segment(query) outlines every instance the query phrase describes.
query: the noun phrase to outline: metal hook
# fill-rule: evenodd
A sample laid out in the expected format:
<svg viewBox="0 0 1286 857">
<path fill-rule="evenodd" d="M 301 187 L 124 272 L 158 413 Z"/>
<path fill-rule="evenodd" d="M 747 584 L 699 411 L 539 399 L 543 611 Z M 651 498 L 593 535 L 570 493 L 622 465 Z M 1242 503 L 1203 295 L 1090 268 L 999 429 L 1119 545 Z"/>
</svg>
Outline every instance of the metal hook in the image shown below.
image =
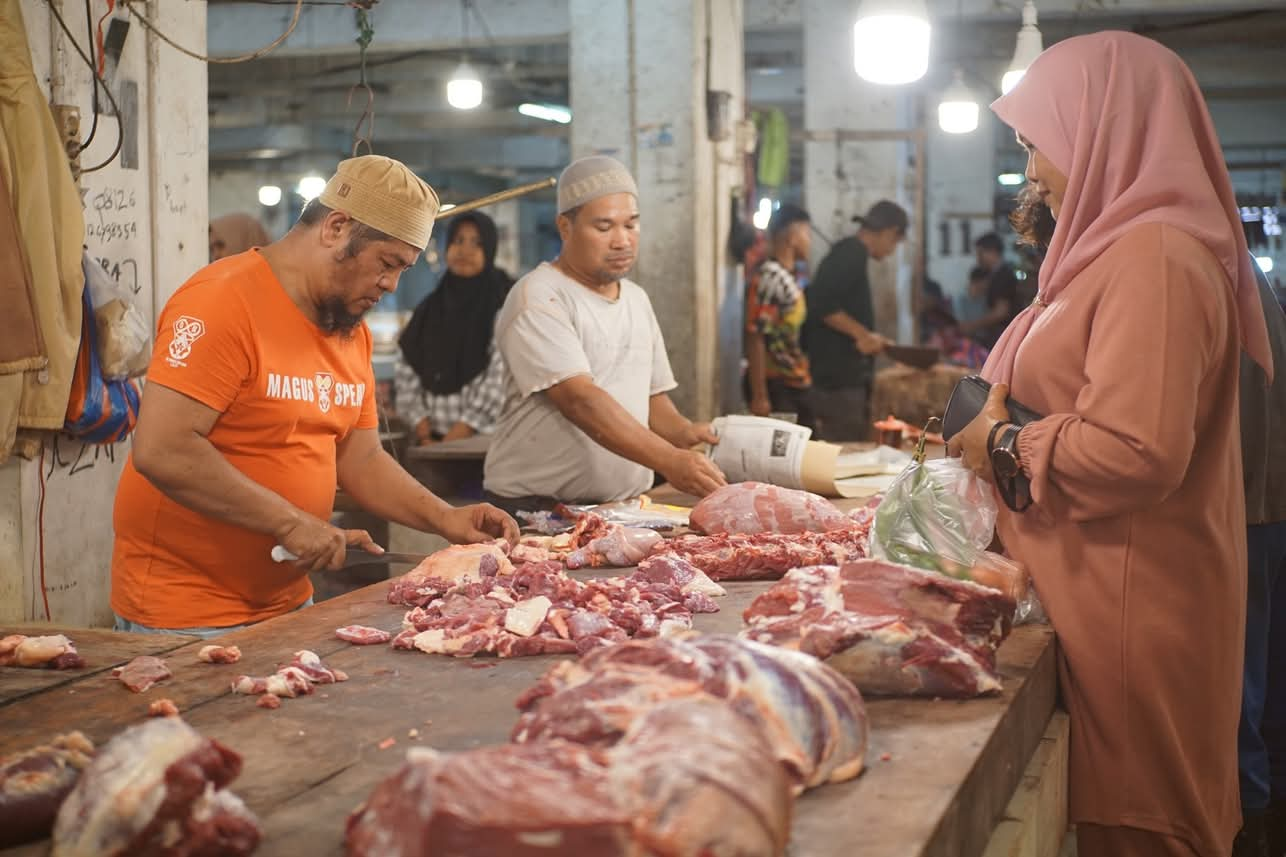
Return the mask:
<svg viewBox="0 0 1286 857">
<path fill-rule="evenodd" d="M 934 427 L 941 428 L 942 424 L 941 419 L 935 416 L 931 416 L 926 422 L 917 444 L 916 449 L 913 455 L 913 461 L 917 464 L 923 464 L 926 454 L 926 443 L 928 434 Z"/>
</svg>

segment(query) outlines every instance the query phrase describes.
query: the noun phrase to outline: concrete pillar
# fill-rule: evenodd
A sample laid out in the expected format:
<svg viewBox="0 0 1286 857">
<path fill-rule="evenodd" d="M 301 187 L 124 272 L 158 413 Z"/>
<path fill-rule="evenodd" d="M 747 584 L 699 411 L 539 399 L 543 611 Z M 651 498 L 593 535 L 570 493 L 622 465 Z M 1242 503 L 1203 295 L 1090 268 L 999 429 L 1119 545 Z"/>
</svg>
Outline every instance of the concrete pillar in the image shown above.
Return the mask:
<svg viewBox="0 0 1286 857">
<path fill-rule="evenodd" d="M 725 253 L 731 196 L 740 179 L 733 124 L 743 113 L 742 0 L 612 0 L 570 0 L 571 45 L 572 158 L 594 153 L 611 154 L 631 168 L 639 185 L 642 228 L 639 263 L 632 277 L 651 295 L 680 388 L 671 395 L 685 415 L 706 419 L 725 409 L 730 388 L 734 397 L 740 358 L 741 289 Z M 707 115 L 707 90 L 728 92 L 726 139 L 712 143 Z"/>
<path fill-rule="evenodd" d="M 993 211 L 996 190 L 1015 192 L 1019 189 L 998 187 L 996 163 L 997 134 L 1010 133 L 986 106 L 997 95 L 973 78 L 967 82 L 980 105 L 979 127 L 969 134 L 957 135 L 943 132 L 936 123 L 936 102 L 931 102 L 928 132 L 927 249 L 927 274 L 941 284 L 947 295 L 957 298 L 967 290 L 969 270 L 976 264 L 972 241 L 995 228 Z M 1017 163 L 1014 168 L 1021 173 L 1023 164 Z M 1001 230 L 1002 238 L 1008 240 L 1007 231 Z"/>
<path fill-rule="evenodd" d="M 850 0 L 803 0 L 805 141 L 804 203 L 820 233 L 834 241 L 857 231 L 851 217 L 865 212 L 874 202 L 886 198 L 900 203 L 912 218 L 912 233 L 895 256 L 869 266 L 878 328 L 885 335 L 911 341 L 911 293 L 913 262 L 917 257 L 916 117 L 907 87 L 878 86 L 862 81 L 853 66 L 853 27 L 857 5 Z M 814 241 L 813 268 L 828 251 L 825 241 Z"/>
</svg>

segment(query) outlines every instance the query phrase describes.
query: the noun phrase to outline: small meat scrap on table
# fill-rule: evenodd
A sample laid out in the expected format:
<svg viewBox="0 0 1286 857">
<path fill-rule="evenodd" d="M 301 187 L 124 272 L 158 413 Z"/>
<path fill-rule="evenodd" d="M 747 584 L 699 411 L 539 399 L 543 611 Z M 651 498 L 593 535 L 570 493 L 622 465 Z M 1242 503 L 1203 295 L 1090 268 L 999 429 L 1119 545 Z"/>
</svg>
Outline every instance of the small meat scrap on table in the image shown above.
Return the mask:
<svg viewBox="0 0 1286 857">
<path fill-rule="evenodd" d="M 752 534 L 727 534 L 708 536 L 687 535 L 670 540 L 659 547 L 653 556 L 675 556 L 686 560 L 713 580 L 737 580 L 776 579 L 793 568 L 822 564 L 835 564 L 866 557 L 870 522 L 869 518 L 854 521 L 842 528 L 822 533 L 809 532 L 790 534 L 766 533 Z"/>
<path fill-rule="evenodd" d="M 842 675 L 813 657 L 727 635 L 690 633 L 670 638 L 634 641 L 596 650 L 578 661 L 560 661 L 518 699 L 517 705 L 523 712 L 512 733 L 513 741 L 524 744 L 559 739 L 598 748 L 612 747 L 655 707 L 669 700 L 710 696 L 723 700 L 756 725 L 796 791 L 856 777 L 864 766 L 869 727 L 861 694 Z"/>
<path fill-rule="evenodd" d="M 411 606 L 422 606 L 434 600 L 456 585 L 477 582 L 483 579 L 512 574 L 514 567 L 504 549 L 496 543 L 485 543 L 451 546 L 432 554 L 409 572 L 391 581 L 388 596 L 389 603 Z"/>
<path fill-rule="evenodd" d="M 135 658 L 124 666 L 113 669 L 112 676 L 118 679 L 131 691 L 135 693 L 143 693 L 159 682 L 169 678 L 173 675 L 164 660 L 155 656 L 143 655 Z"/>
<path fill-rule="evenodd" d="M 178 717 L 147 720 L 124 731 L 110 740 L 87 766 L 59 810 L 53 831 L 52 857 L 152 857 L 177 854 L 234 857 L 253 853 L 261 836 L 256 819 L 237 796 L 225 788 L 241 773 L 241 756 L 218 742 L 204 737 Z"/>
<path fill-rule="evenodd" d="M 55 737 L 50 743 L 0 758 L 0 848 L 7 848 L 46 837 L 50 834 L 61 804 L 93 757 L 94 747 L 91 741 L 78 731 Z"/>
<path fill-rule="evenodd" d="M 445 857 L 464 854 L 527 857 L 562 855 L 650 855 L 656 857 L 727 855 L 734 857 L 779 857 L 787 844 L 792 804 L 789 782 L 756 726 L 723 702 L 708 696 L 669 700 L 641 714 L 611 749 L 597 749 L 557 739 L 520 745 L 503 745 L 447 755 L 419 747 L 409 751 L 404 766 L 380 784 L 348 820 L 346 843 L 349 857 Z"/>
<path fill-rule="evenodd" d="M 1013 599 L 991 588 L 932 572 L 868 558 L 839 566 L 818 566 L 795 569 L 753 601 L 744 614 L 748 627 L 742 634 L 752 640 L 798 650 L 824 660 L 868 694 L 970 697 L 1002 689 L 996 669 L 996 649 L 1010 632 L 1015 606 Z"/>
<path fill-rule="evenodd" d="M 360 625 L 350 625 L 335 629 L 335 637 L 355 645 L 369 645 L 387 643 L 393 637 L 390 633 L 376 628 Z"/>
<path fill-rule="evenodd" d="M 690 514 L 690 523 L 693 530 L 709 535 L 733 533 L 737 534 L 825 532 L 842 529 L 852 524 L 853 520 L 825 498 L 806 491 L 790 489 L 758 482 L 741 482 L 723 486 L 699 501 Z"/>
<path fill-rule="evenodd" d="M 84 668 L 86 664 L 70 639 L 64 635 L 30 636 L 16 634 L 0 637 L 0 666 L 9 666 L 29 668 L 43 668 L 59 670 Z"/>
<path fill-rule="evenodd" d="M 241 658 L 242 654 L 238 646 L 205 645 L 198 651 L 198 659 L 203 662 L 214 664 L 232 664 L 238 662 Z"/>
<path fill-rule="evenodd" d="M 665 540 L 660 534 L 650 529 L 630 528 L 612 523 L 598 536 L 590 540 L 567 555 L 564 560 L 568 569 L 588 567 L 627 567 L 635 565 L 648 556 L 650 552 Z"/>
<path fill-rule="evenodd" d="M 264 677 L 238 676 L 231 684 L 232 693 L 259 696 L 258 705 L 265 708 L 279 708 L 279 697 L 293 698 L 314 693 L 314 684 L 329 684 L 348 680 L 348 676 L 341 670 L 328 668 L 314 652 L 306 650 L 294 652 L 292 663 L 280 666 L 274 674 Z"/>
<path fill-rule="evenodd" d="M 173 701 L 167 698 L 162 698 L 149 703 L 148 716 L 153 717 L 173 717 L 179 715 L 179 710 Z"/>
<path fill-rule="evenodd" d="M 630 576 L 579 581 L 567 575 L 559 563 L 525 563 L 506 575 L 494 574 L 480 581 L 460 583 L 426 606 L 416 606 L 404 616 L 403 629 L 392 641 L 394 648 L 466 657 L 490 653 L 503 657 L 580 652 L 633 637 L 648 637 L 690 628 L 692 612 L 716 612 L 718 608 L 710 596 L 724 591 L 693 566 L 676 558 L 646 561 Z M 394 580 L 390 594 L 407 591 Z"/>
</svg>

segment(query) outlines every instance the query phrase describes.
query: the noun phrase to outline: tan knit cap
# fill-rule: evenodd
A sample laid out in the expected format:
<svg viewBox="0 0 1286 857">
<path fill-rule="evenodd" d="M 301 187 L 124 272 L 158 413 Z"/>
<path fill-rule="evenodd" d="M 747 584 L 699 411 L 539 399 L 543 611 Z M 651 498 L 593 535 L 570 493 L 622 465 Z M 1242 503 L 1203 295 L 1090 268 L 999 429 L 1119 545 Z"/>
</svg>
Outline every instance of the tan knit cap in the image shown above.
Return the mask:
<svg viewBox="0 0 1286 857">
<path fill-rule="evenodd" d="M 562 173 L 558 181 L 558 213 L 562 214 L 595 199 L 614 193 L 629 193 L 638 198 L 637 184 L 626 167 L 618 161 L 606 155 L 591 155 L 572 162 Z"/>
<path fill-rule="evenodd" d="M 438 196 L 430 186 L 399 161 L 379 155 L 365 155 L 342 161 L 318 198 L 323 205 L 342 212 L 362 223 L 423 250 L 427 247 L 435 217 L 440 205 Z"/>
</svg>

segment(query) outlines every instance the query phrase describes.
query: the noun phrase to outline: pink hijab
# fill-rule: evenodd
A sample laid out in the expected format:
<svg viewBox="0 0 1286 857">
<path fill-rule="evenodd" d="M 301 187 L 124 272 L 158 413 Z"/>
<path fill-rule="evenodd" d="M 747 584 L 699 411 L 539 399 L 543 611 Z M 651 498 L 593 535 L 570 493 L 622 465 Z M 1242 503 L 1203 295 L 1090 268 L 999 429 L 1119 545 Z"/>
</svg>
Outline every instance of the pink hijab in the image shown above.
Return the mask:
<svg viewBox="0 0 1286 857">
<path fill-rule="evenodd" d="M 1109 31 L 1063 40 L 1041 54 L 1014 89 L 991 104 L 993 111 L 1040 150 L 1068 179 L 1067 190 L 1040 275 L 1040 302 L 1048 305 L 1099 255 L 1136 225 L 1160 222 L 1188 232 L 1211 250 L 1227 272 L 1237 305 L 1243 349 L 1272 377 L 1272 359 L 1256 280 L 1220 145 L 1197 83 L 1180 57 L 1158 43 L 1133 33 Z M 989 380 L 1009 382 L 1018 349 L 1042 308 L 1034 303 L 1017 316 L 996 344 L 983 370 Z"/>
</svg>

